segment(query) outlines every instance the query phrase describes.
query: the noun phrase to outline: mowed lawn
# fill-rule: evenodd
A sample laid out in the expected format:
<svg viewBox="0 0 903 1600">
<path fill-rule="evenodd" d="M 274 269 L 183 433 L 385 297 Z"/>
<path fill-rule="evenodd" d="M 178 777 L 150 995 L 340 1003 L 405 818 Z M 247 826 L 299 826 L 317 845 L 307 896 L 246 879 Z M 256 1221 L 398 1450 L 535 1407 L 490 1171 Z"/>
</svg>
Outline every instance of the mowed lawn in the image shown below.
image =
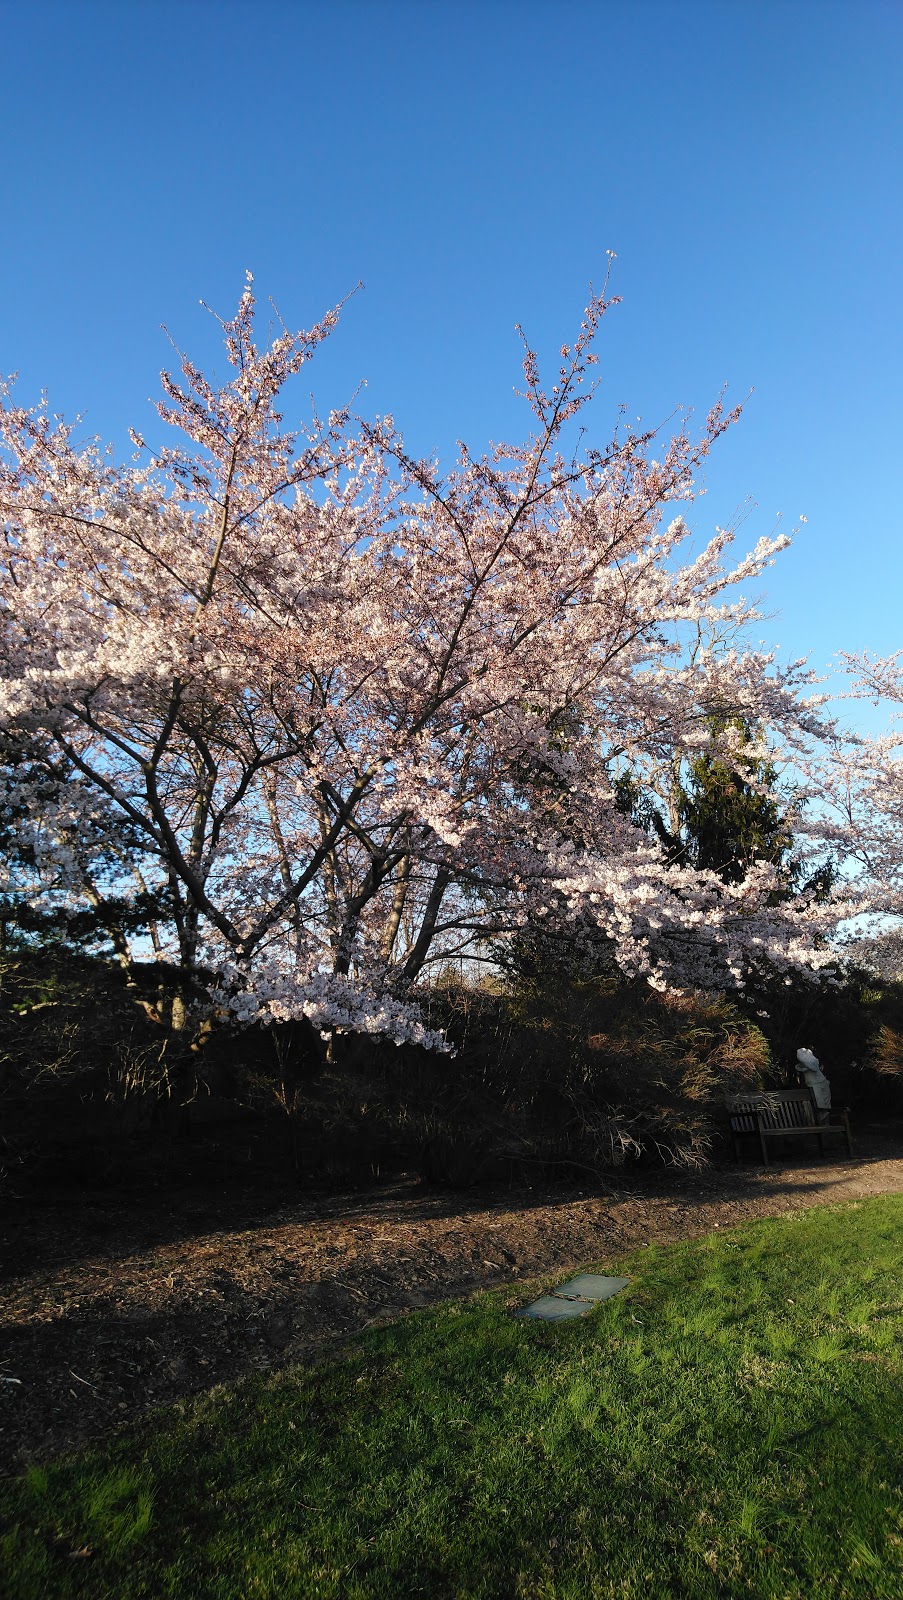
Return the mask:
<svg viewBox="0 0 903 1600">
<path fill-rule="evenodd" d="M 599 1597 L 861 1597 L 900 1600 L 903 1590 L 903 1196 L 793 1214 L 681 1246 L 646 1249 L 600 1266 L 631 1274 L 631 1288 L 582 1319 L 553 1326 L 514 1318 L 508 1290 L 416 1315 L 358 1338 L 340 1361 L 253 1380 L 156 1415 L 138 1430 L 2 1487 L 4 1594 L 12 1600 L 53 1600 L 66 1596 L 247 1600 L 251 1597 L 519 1597 L 534 1600 L 595 1600 Z"/>
</svg>

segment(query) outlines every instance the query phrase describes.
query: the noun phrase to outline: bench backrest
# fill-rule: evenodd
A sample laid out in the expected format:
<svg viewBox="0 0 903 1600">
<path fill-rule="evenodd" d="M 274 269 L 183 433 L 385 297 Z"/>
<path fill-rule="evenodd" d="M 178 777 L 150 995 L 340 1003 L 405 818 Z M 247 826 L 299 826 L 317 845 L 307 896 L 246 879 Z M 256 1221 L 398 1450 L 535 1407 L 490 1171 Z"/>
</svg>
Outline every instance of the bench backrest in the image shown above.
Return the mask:
<svg viewBox="0 0 903 1600">
<path fill-rule="evenodd" d="M 727 1096 L 725 1100 L 732 1131 L 755 1133 L 758 1127 L 758 1117 L 761 1117 L 763 1128 L 786 1128 L 813 1126 L 816 1120 L 812 1098 L 808 1089 L 796 1090 L 770 1091 Z"/>
</svg>

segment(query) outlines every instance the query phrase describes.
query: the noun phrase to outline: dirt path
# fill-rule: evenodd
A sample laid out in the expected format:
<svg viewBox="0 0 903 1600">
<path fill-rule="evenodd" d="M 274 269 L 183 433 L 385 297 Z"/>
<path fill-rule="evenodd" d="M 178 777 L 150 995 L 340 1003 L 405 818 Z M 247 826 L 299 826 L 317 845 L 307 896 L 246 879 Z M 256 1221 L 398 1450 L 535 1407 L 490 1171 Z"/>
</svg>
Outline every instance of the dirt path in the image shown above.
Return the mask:
<svg viewBox="0 0 903 1600">
<path fill-rule="evenodd" d="M 771 1168 L 713 1169 L 701 1174 L 654 1173 L 615 1180 L 611 1193 L 510 1191 L 466 1195 L 430 1192 L 411 1182 L 375 1192 L 293 1204 L 217 1228 L 207 1209 L 146 1202 L 139 1216 L 116 1204 L 36 1207 L 6 1221 L 0 1362 L 0 1381 L 0 1472 L 10 1472 L 123 1423 L 150 1408 L 251 1371 L 320 1356 L 366 1325 L 481 1287 L 563 1273 L 592 1262 L 610 1263 L 632 1246 L 696 1236 L 752 1217 L 903 1189 L 903 1126 L 859 1129 L 857 1160 Z"/>
</svg>

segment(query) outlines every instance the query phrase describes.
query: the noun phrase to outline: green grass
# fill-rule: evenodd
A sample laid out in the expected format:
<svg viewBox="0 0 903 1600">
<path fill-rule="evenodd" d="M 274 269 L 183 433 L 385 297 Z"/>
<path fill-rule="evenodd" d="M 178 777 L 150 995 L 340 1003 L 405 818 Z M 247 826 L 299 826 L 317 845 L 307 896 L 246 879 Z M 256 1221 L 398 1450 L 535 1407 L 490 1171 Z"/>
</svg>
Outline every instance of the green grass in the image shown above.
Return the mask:
<svg viewBox="0 0 903 1600">
<path fill-rule="evenodd" d="M 196 1600 L 393 1597 L 520 1597 L 524 1600 L 693 1600 L 697 1597 L 900 1600 L 903 1589 L 903 1196 L 799 1213 L 682 1246 L 640 1250 L 623 1263 L 634 1283 L 585 1319 L 557 1326 L 514 1319 L 501 1292 L 420 1314 L 358 1338 L 341 1361 L 242 1383 L 151 1418 L 140 1429 L 5 1486 L 2 1561 L 11 1600 L 55 1600 L 70 1596 Z"/>
</svg>

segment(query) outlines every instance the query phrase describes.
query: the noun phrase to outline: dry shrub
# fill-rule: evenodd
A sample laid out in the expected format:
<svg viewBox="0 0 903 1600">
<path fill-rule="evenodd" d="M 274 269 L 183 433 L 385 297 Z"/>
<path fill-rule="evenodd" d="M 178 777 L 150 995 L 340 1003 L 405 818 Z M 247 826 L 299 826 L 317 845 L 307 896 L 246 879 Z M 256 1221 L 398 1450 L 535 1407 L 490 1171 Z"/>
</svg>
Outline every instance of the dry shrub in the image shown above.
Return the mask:
<svg viewBox="0 0 903 1600">
<path fill-rule="evenodd" d="M 450 981 L 420 994 L 428 1023 L 446 1029 L 458 1050 L 453 1058 L 345 1035 L 329 1062 L 309 1024 L 219 1032 L 194 1056 L 170 1051 L 168 1031 L 150 1017 L 148 1003 L 160 994 L 161 974 L 148 971 L 136 996 L 116 971 L 100 963 L 54 961 L 36 957 L 7 965 L 0 1018 L 0 1063 L 5 1058 L 6 1165 L 17 1174 L 24 1161 L 41 1182 L 77 1163 L 94 1183 L 100 1174 L 132 1172 L 135 1141 L 174 1160 L 169 1145 L 184 1133 L 230 1149 L 226 1119 L 239 1120 L 249 1149 L 258 1134 L 270 1164 L 307 1182 L 352 1186 L 405 1170 L 460 1187 L 497 1178 L 534 1183 L 562 1179 L 584 1182 L 636 1163 L 701 1167 L 711 1158 L 724 1092 L 766 1081 L 772 1064 L 768 1044 L 760 1030 L 724 999 L 660 996 L 641 984 L 605 979 L 569 983 L 560 976 L 511 992 Z"/>
<path fill-rule="evenodd" d="M 903 1034 L 886 1025 L 882 1025 L 872 1041 L 869 1052 L 869 1063 L 875 1071 L 883 1077 L 903 1080 Z"/>
<path fill-rule="evenodd" d="M 545 992 L 537 985 L 509 996 L 445 985 L 427 997 L 431 1023 L 445 1026 L 460 1048 L 457 1059 L 444 1067 L 446 1083 L 434 1085 L 427 1163 L 430 1175 L 451 1182 L 468 1167 L 479 1175 L 496 1166 L 585 1177 L 639 1162 L 701 1167 L 709 1161 L 725 1092 L 761 1085 L 771 1070 L 771 1052 L 763 1033 L 724 998 L 662 997 L 645 984 L 606 983 L 558 985 Z M 416 1105 L 408 1098 L 408 1121 L 417 1121 Z"/>
<path fill-rule="evenodd" d="M 871 1110 L 893 1115 L 903 1113 L 903 1028 L 885 1021 L 872 1034 L 861 1062 L 853 1064 L 857 1071 L 850 1074 L 854 1091 Z"/>
</svg>

